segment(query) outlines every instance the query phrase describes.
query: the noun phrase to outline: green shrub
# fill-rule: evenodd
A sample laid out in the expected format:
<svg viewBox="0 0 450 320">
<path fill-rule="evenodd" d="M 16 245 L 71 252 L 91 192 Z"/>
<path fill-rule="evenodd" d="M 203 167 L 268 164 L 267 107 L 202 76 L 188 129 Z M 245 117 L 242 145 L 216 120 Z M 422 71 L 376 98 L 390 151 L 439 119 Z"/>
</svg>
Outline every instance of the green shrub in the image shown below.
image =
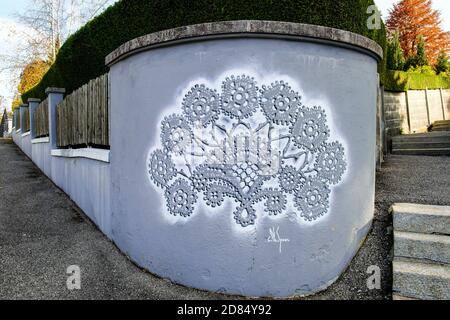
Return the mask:
<svg viewBox="0 0 450 320">
<path fill-rule="evenodd" d="M 63 87 L 69 93 L 81 86 L 89 80 L 95 78 L 108 71 L 104 63 L 104 58 L 123 43 L 139 36 L 167 29 L 188 25 L 207 22 L 252 19 L 296 22 L 327 26 L 350 31 L 361 34 L 375 40 L 385 49 L 386 45 L 386 36 L 384 24 L 380 30 L 367 30 L 367 20 L 369 16 L 366 12 L 368 7 L 374 4 L 373 0 L 349 0 L 345 1 L 327 0 L 318 1 L 304 0 L 151 0 L 122 0 L 88 23 L 69 38 L 62 47 L 54 64 L 36 87 L 23 94 L 23 99 L 34 98 L 45 98 L 45 88 L 50 87 Z M 383 61 L 378 68 L 382 79 L 384 78 L 385 64 Z"/>
<path fill-rule="evenodd" d="M 425 65 L 426 66 L 420 66 L 412 67 L 408 70 L 407 71 L 408 74 L 420 74 L 429 75 L 433 76 L 437 74 L 435 72 L 433 68 L 433 67 Z"/>
<path fill-rule="evenodd" d="M 386 73 L 385 86 L 385 90 L 392 91 L 422 90 L 427 89 L 450 89 L 450 77 L 439 75 L 422 73 L 414 72 L 408 72 L 388 70 Z"/>
</svg>

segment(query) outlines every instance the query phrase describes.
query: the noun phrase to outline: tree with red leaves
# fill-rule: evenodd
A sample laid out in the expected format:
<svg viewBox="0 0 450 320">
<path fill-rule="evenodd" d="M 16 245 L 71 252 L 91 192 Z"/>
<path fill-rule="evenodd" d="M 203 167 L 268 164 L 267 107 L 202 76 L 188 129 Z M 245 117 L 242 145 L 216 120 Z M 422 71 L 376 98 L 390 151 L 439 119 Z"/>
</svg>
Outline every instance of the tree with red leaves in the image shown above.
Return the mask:
<svg viewBox="0 0 450 320">
<path fill-rule="evenodd" d="M 450 32 L 444 32 L 441 26 L 441 21 L 440 12 L 432 8 L 432 0 L 402 0 L 390 10 L 388 19 L 386 24 L 388 31 L 392 34 L 398 30 L 399 34 L 400 42 L 405 58 L 413 56 L 416 52 L 421 35 L 426 43 L 426 47 L 427 57 L 430 63 L 434 64 L 439 54 L 442 50 L 449 52 L 450 48 Z"/>
</svg>

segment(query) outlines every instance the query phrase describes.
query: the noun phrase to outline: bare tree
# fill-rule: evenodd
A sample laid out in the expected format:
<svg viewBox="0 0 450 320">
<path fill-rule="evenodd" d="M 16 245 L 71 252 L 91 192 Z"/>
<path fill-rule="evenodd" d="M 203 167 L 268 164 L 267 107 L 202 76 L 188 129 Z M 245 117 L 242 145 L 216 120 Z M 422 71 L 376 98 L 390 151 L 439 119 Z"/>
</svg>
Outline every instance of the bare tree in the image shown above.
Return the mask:
<svg viewBox="0 0 450 320">
<path fill-rule="evenodd" d="M 54 63 L 58 52 L 61 46 L 66 39 L 81 26 L 103 11 L 108 6 L 118 0 L 29 0 L 28 9 L 21 13 L 16 14 L 17 23 L 22 27 L 9 30 L 10 36 L 21 40 L 20 44 L 12 54 L 4 53 L 0 53 L 0 72 L 8 72 L 8 79 L 12 79 L 15 88 L 20 80 L 21 75 L 26 66 L 35 61 L 45 61 L 49 66 Z"/>
<path fill-rule="evenodd" d="M 22 14 L 18 14 L 17 18 L 31 30 L 33 34 L 24 34 L 29 46 L 28 51 L 40 58 L 46 58 L 51 63 L 53 63 L 60 47 L 67 37 L 83 24 L 92 18 L 108 5 L 115 1 L 111 0 L 31 0 L 31 5 L 29 9 Z"/>
</svg>

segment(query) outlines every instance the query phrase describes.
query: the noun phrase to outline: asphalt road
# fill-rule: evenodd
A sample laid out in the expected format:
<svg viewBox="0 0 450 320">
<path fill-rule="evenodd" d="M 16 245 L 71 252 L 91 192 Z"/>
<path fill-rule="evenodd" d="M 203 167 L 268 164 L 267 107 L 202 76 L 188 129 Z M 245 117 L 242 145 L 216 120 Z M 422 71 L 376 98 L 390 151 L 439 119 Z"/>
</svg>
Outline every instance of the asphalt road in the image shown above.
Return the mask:
<svg viewBox="0 0 450 320">
<path fill-rule="evenodd" d="M 67 196 L 39 171 L 29 159 L 10 141 L 0 140 L 0 299 L 225 299 L 233 297 L 199 291 L 174 284 L 154 276 L 131 263 L 93 224 Z M 392 156 L 387 160 L 377 178 L 375 218 L 372 229 L 357 255 L 343 275 L 327 290 L 307 299 L 391 299 L 392 220 L 387 209 L 395 202 L 408 202 L 450 205 L 450 179 L 443 173 L 450 168 L 450 157 Z M 81 269 L 81 290 L 68 290 L 66 283 L 68 278 L 67 267 L 77 264 Z M 367 268 L 372 265 L 379 266 L 381 273 L 381 289 L 368 290 L 366 283 L 368 277 Z"/>
</svg>

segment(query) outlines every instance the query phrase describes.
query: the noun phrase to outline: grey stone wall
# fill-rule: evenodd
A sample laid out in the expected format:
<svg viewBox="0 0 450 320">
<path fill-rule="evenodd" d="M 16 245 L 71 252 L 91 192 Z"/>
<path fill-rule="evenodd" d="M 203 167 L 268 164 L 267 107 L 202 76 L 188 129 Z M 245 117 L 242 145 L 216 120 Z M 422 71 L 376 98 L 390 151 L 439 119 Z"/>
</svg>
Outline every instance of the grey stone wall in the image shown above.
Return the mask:
<svg viewBox="0 0 450 320">
<path fill-rule="evenodd" d="M 446 120 L 450 119 L 450 90 L 441 90 L 411 90 L 407 92 L 394 92 L 384 91 L 384 118 L 386 135 L 389 137 L 402 134 L 425 132 L 428 126 L 437 120 Z"/>
<path fill-rule="evenodd" d="M 409 132 L 408 119 L 406 93 L 404 92 L 394 92 L 384 91 L 384 107 L 385 127 L 385 131 L 388 136 L 393 136 L 398 135 L 402 132 Z"/>
</svg>

